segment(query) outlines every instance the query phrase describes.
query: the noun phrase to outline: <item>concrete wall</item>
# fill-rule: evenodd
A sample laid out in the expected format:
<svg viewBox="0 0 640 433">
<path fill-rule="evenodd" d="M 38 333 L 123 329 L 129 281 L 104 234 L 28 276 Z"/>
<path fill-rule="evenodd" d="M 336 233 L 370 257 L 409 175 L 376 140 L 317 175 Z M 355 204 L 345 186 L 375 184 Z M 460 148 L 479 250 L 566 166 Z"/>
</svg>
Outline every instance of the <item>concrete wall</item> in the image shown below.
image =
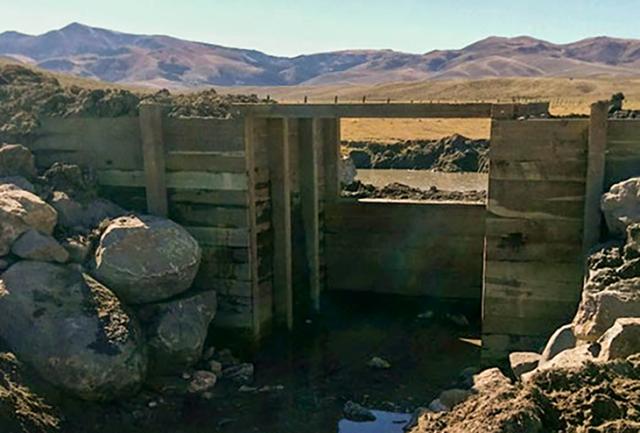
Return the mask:
<svg viewBox="0 0 640 433">
<path fill-rule="evenodd" d="M 510 350 L 535 350 L 557 327 L 571 321 L 580 297 L 582 285 L 582 238 L 589 120 L 575 120 L 493 120 L 491 135 L 488 212 L 486 224 L 486 242 L 483 311 L 483 357 L 489 359 L 503 356 Z"/>
<path fill-rule="evenodd" d="M 432 296 L 442 298 L 475 300 L 480 302 L 482 286 L 482 263 L 484 236 L 485 206 L 477 204 L 409 202 L 378 200 L 353 200 L 343 199 L 328 206 L 325 212 L 326 224 L 325 242 L 327 269 L 327 289 L 332 290 L 369 291 L 391 294 Z"/>
</svg>

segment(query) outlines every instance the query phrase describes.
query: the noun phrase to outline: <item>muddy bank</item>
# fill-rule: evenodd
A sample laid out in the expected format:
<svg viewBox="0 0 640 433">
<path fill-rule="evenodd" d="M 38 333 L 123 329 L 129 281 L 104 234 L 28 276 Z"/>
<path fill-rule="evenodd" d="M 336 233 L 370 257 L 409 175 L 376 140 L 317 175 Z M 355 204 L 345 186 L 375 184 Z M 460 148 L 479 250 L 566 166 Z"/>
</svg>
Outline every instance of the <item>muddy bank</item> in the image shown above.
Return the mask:
<svg viewBox="0 0 640 433">
<path fill-rule="evenodd" d="M 90 89 L 77 86 L 64 86 L 52 75 L 38 72 L 20 65 L 9 64 L 0 66 L 0 141 L 19 141 L 38 127 L 40 117 L 61 117 L 72 116 L 105 117 L 136 116 L 138 112 L 138 107 L 141 101 L 151 101 L 172 104 L 169 116 L 184 117 L 198 116 L 205 117 L 226 118 L 230 116 L 230 109 L 233 103 L 256 103 L 262 101 L 255 95 L 221 95 L 212 89 L 184 95 L 172 95 L 166 89 L 153 94 L 138 93 L 120 89 Z"/>
<path fill-rule="evenodd" d="M 478 338 L 478 312 L 467 313 L 471 324 L 454 326 L 446 319 L 445 311 L 461 311 L 461 306 L 435 304 L 429 299 L 400 299 L 367 294 L 358 296 L 354 304 L 354 294 L 346 296 L 334 295 L 325 300 L 323 316 L 301 322 L 292 335 L 275 334 L 264 342 L 259 352 L 253 355 L 234 353 L 237 358 L 251 358 L 255 365 L 255 379 L 245 383 L 231 381 L 223 376 L 210 394 L 180 395 L 158 392 L 157 387 L 147 384 L 137 396 L 109 404 L 98 404 L 72 399 L 37 386 L 39 380 L 22 367 L 22 376 L 13 382 L 27 389 L 49 409 L 42 413 L 54 417 L 40 429 L 32 428 L 27 432 L 102 433 L 134 433 L 168 431 L 180 433 L 247 432 L 256 431 L 268 433 L 335 432 L 347 401 L 352 401 L 371 409 L 410 414 L 433 399 L 440 389 L 458 383 L 458 372 L 479 362 L 480 348 L 460 338 Z M 22 433 L 2 417 L 2 385 L 0 381 L 0 432 Z M 381 369 L 371 366 L 370 359 L 378 356 L 390 363 L 390 368 Z M 188 381 L 178 377 L 165 386 L 183 387 Z M 427 319 L 422 313 L 429 308 L 443 314 Z M 217 347 L 224 347 L 214 334 L 208 344 Z M 36 423 L 35 413 L 28 415 Z"/>
<path fill-rule="evenodd" d="M 343 148 L 353 161 L 357 169 L 404 169 L 429 170 L 447 172 L 488 172 L 488 158 L 489 140 L 473 140 L 457 134 L 437 140 L 412 140 L 393 143 L 363 142 L 343 142 Z"/>
<path fill-rule="evenodd" d="M 401 200 L 447 201 L 459 201 L 479 203 L 485 203 L 487 196 L 486 191 L 447 191 L 441 190 L 434 186 L 427 189 L 416 188 L 400 183 L 394 182 L 381 187 L 377 187 L 373 185 L 360 182 L 356 180 L 352 183 L 343 187 L 343 196 L 353 198 L 381 198 Z"/>
<path fill-rule="evenodd" d="M 588 432 L 600 433 L 609 432 L 637 432 L 640 428 L 640 413 L 637 408 L 640 395 L 640 357 L 636 356 L 631 358 L 602 364 L 590 363 L 581 367 L 558 370 L 549 370 L 539 373 L 530 382 L 513 384 L 497 371 L 492 372 L 492 377 L 478 388 L 472 389 L 472 395 L 463 403 L 453 408 L 450 412 L 425 413 L 411 433 L 463 433 L 474 432 L 501 433 Z"/>
</svg>

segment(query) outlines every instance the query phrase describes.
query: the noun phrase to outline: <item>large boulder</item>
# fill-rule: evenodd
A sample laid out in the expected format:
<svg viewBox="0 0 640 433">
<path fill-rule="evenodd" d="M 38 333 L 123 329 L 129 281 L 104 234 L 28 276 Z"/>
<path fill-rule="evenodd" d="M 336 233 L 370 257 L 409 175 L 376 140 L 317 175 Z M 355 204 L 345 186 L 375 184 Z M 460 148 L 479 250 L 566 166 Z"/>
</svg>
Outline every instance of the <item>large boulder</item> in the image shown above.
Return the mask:
<svg viewBox="0 0 640 433">
<path fill-rule="evenodd" d="M 135 318 L 131 316 L 112 292 L 89 276 L 77 272 L 65 266 L 33 261 L 23 261 L 15 264 L 0 276 L 0 336 L 17 356 L 29 364 L 47 381 L 82 399 L 93 400 L 110 400 L 134 392 L 145 378 L 147 363 L 146 350 L 142 333 Z"/>
<path fill-rule="evenodd" d="M 587 285 L 583 291 L 582 299 L 573 323 L 575 336 L 579 340 L 594 342 L 604 334 L 615 322 L 619 317 L 640 317 L 640 277 L 631 279 L 622 280 L 608 286 L 603 290 L 595 290 L 594 285 Z"/>
<path fill-rule="evenodd" d="M 563 351 L 574 348 L 577 342 L 573 328 L 573 324 L 567 324 L 557 329 L 549 339 L 540 357 L 539 361 L 541 364 L 549 361 Z"/>
<path fill-rule="evenodd" d="M 40 261 L 64 263 L 69 259 L 69 253 L 51 236 L 43 234 L 34 229 L 30 229 L 21 235 L 13 245 L 11 250 L 13 254 L 24 259 Z"/>
<path fill-rule="evenodd" d="M 598 342 L 601 348 L 599 358 L 605 361 L 610 361 L 616 359 L 623 359 L 636 353 L 640 353 L 640 318 L 619 318 L 611 328 L 602 336 Z"/>
<path fill-rule="evenodd" d="M 151 216 L 126 216 L 112 221 L 102 235 L 95 256 L 94 276 L 113 290 L 127 303 L 140 304 L 156 302 L 170 298 L 185 291 L 191 286 L 200 264 L 201 250 L 197 242 L 184 228 L 169 220 Z"/>
<path fill-rule="evenodd" d="M 27 178 L 33 178 L 36 174 L 36 169 L 33 155 L 29 149 L 19 144 L 0 144 L 0 177 L 4 177 L 19 176 Z"/>
<path fill-rule="evenodd" d="M 37 196 L 12 184 L 0 185 L 0 257 L 8 254 L 13 244 L 21 234 L 32 228 L 46 234 L 52 234 L 54 228 L 57 222 L 57 215 L 56 211 Z"/>
<path fill-rule="evenodd" d="M 611 233 L 618 237 L 623 237 L 626 232 L 626 228 L 631 224 L 640 222 L 640 178 L 632 178 L 613 185 L 608 192 L 604 194 L 601 200 L 601 209 L 604 214 L 607 225 Z"/>
<path fill-rule="evenodd" d="M 203 349 L 209 326 L 215 315 L 217 307 L 216 292 L 208 291 L 178 300 L 145 306 L 138 311 L 138 316 L 142 322 L 148 339 L 148 344 L 152 370 L 155 374 L 181 373 L 198 362 L 202 357 Z"/>
</svg>

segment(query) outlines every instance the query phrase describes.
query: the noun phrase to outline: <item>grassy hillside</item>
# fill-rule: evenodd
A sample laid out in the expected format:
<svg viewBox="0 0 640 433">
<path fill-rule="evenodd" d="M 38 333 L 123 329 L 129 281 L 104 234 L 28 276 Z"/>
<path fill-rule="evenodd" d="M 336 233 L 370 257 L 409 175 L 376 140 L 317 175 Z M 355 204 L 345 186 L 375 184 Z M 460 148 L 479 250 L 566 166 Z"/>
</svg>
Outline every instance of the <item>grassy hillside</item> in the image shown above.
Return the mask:
<svg viewBox="0 0 640 433">
<path fill-rule="evenodd" d="M 625 107 L 640 109 L 640 78 L 609 78 L 600 77 L 587 79 L 549 78 L 507 78 L 472 80 L 427 81 L 412 83 L 392 83 L 369 86 L 346 86 L 246 87 L 220 89 L 228 92 L 255 93 L 261 96 L 269 95 L 280 102 L 302 102 L 306 95 L 310 102 L 333 102 L 336 95 L 341 102 L 361 102 L 364 95 L 369 102 L 392 101 L 443 101 L 452 102 L 474 101 L 503 102 L 512 101 L 521 102 L 545 100 L 551 102 L 551 112 L 556 115 L 585 114 L 589 112 L 590 104 L 598 100 L 607 99 L 614 93 L 622 91 L 626 96 Z M 343 124 L 343 137 L 348 140 L 373 140 L 390 141 L 416 138 L 433 139 L 454 133 L 458 133 L 473 138 L 484 138 L 489 136 L 489 120 L 441 119 L 406 120 L 402 119 L 344 119 Z"/>
</svg>

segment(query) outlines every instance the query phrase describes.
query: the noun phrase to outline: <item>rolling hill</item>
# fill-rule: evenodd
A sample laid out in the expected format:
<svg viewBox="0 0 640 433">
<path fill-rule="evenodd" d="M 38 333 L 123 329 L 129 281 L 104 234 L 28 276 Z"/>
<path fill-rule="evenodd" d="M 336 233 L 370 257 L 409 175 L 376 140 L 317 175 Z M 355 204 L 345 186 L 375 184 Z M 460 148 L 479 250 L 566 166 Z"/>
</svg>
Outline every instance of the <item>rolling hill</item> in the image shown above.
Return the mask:
<svg viewBox="0 0 640 433">
<path fill-rule="evenodd" d="M 223 86 L 287 86 L 298 85 L 317 86 L 353 84 L 370 85 L 375 83 L 404 82 L 427 80 L 476 79 L 495 77 L 637 77 L 640 66 L 640 40 L 599 37 L 561 45 L 525 36 L 513 38 L 490 37 L 458 50 L 438 50 L 422 54 L 412 54 L 386 50 L 354 50 L 305 55 L 290 58 L 273 56 L 258 51 L 225 47 L 206 43 L 187 41 L 163 35 L 135 35 L 73 23 L 61 29 L 34 36 L 11 31 L 0 33 L 0 54 L 42 68 L 110 82 L 173 88 L 190 88 L 210 85 Z"/>
</svg>

